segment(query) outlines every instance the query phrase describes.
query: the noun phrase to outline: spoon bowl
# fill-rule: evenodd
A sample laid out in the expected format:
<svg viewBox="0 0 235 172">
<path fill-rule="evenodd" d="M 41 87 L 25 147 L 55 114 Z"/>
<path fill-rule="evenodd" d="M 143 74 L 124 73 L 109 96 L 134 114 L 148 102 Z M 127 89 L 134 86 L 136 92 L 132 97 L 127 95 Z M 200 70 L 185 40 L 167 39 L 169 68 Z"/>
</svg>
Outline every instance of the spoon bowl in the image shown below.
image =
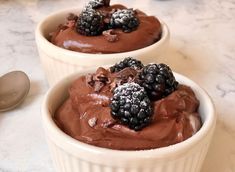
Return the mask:
<svg viewBox="0 0 235 172">
<path fill-rule="evenodd" d="M 28 77 L 24 72 L 20 71 L 12 71 L 0 77 L 0 111 L 6 111 L 14 108 L 22 102 L 26 97 L 29 91 L 30 87 L 30 81 Z"/>
</svg>

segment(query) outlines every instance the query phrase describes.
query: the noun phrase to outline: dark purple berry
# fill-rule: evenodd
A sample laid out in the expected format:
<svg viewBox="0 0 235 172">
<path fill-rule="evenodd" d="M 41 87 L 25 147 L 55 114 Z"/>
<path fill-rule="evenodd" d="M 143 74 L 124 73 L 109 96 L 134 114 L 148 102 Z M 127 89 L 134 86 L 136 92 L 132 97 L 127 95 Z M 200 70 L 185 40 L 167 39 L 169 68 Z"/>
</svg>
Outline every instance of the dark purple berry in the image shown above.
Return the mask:
<svg viewBox="0 0 235 172">
<path fill-rule="evenodd" d="M 121 71 L 122 70 L 125 68 L 129 67 L 133 68 L 137 70 L 139 70 L 143 68 L 143 63 L 142 65 L 141 61 L 134 59 L 132 57 L 128 57 L 126 58 L 120 62 L 115 64 L 115 65 L 110 67 L 110 70 L 112 73 Z"/>
<path fill-rule="evenodd" d="M 112 99 L 111 100 L 111 113 L 112 117 L 118 120 L 125 125 L 134 130 L 139 130 L 148 125 L 150 121 L 152 113 L 151 104 L 146 92 L 145 89 L 136 83 L 130 82 L 132 83 L 126 83 L 115 88 L 114 91 L 114 95 Z"/>
<path fill-rule="evenodd" d="M 110 0 L 90 0 L 88 3 L 87 7 L 89 7 L 95 9 L 105 6 L 109 6 Z"/>
<path fill-rule="evenodd" d="M 93 36 L 100 35 L 102 32 L 104 28 L 104 24 L 103 17 L 99 12 L 94 10 L 90 8 L 85 8 L 81 13 L 78 18 L 76 25 L 76 29 L 80 34 L 88 36 Z"/>
<path fill-rule="evenodd" d="M 175 91 L 178 85 L 178 82 L 176 81 L 174 76 L 170 68 L 165 64 L 149 64 L 143 68 L 139 75 L 139 84 L 144 87 L 148 94 L 150 98 L 154 100 L 163 98 L 164 97 Z"/>
<path fill-rule="evenodd" d="M 139 20 L 135 15 L 135 13 L 133 9 L 121 9 L 123 10 L 118 9 L 117 11 L 112 14 L 110 21 L 110 27 L 113 28 L 123 28 L 121 29 L 125 32 L 130 32 L 136 29 L 139 25 Z"/>
</svg>

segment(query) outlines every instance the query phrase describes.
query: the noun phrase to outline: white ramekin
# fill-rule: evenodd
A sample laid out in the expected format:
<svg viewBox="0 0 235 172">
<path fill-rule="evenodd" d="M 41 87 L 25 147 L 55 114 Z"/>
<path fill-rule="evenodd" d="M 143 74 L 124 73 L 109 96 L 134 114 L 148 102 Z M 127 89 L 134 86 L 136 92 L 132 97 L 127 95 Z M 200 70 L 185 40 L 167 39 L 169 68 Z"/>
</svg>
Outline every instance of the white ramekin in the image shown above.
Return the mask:
<svg viewBox="0 0 235 172">
<path fill-rule="evenodd" d="M 170 36 L 168 28 L 166 24 L 161 21 L 162 31 L 162 35 L 161 39 L 157 42 L 147 47 L 133 51 L 123 53 L 103 54 L 93 54 L 76 52 L 64 49 L 54 45 L 47 40 L 49 33 L 55 31 L 58 25 L 65 22 L 67 15 L 72 12 L 77 14 L 82 10 L 77 8 L 73 8 L 60 11 L 52 14 L 48 16 L 39 23 L 37 27 L 35 32 L 36 42 L 37 46 L 43 69 L 44 69 L 47 79 L 51 87 L 56 81 L 57 81 L 67 75 L 90 67 L 96 67 L 113 64 L 120 61 L 124 58 L 130 56 L 139 59 L 144 63 L 153 62 L 155 58 L 156 58 L 164 53 L 168 45 Z"/>
<path fill-rule="evenodd" d="M 151 150 L 133 151 L 121 151 L 97 147 L 80 142 L 67 135 L 57 127 L 52 118 L 55 111 L 62 103 L 68 95 L 67 91 L 70 84 L 74 80 L 79 76 L 88 73 L 95 71 L 84 71 L 79 73 L 68 76 L 53 86 L 47 93 L 43 102 L 41 112 L 46 135 L 54 164 L 58 172 L 136 172 L 199 172 L 208 149 L 214 130 L 216 123 L 216 117 L 213 104 L 206 92 L 195 83 L 189 79 L 179 74 L 175 73 L 176 79 L 181 83 L 189 86 L 192 88 L 200 102 L 199 112 L 202 118 L 203 125 L 199 131 L 190 138 L 180 143 L 170 146 Z"/>
</svg>

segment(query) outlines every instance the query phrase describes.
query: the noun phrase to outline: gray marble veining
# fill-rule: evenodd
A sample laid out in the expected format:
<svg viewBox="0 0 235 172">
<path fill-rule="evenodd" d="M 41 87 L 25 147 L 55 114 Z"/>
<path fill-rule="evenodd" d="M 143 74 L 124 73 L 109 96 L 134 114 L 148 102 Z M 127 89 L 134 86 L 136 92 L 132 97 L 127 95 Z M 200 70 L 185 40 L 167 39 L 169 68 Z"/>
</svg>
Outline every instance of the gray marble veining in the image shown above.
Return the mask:
<svg viewBox="0 0 235 172">
<path fill-rule="evenodd" d="M 168 63 L 175 71 L 190 77 L 197 82 L 208 91 L 214 101 L 218 116 L 218 123 L 213 141 L 203 167 L 202 172 L 235 172 L 235 73 L 235 17 L 235 0 L 145 0 L 112 0 L 113 3 L 119 2 L 134 8 L 140 8 L 149 14 L 156 15 L 167 23 L 171 32 L 171 44 L 169 49 L 159 61 Z M 0 75 L 12 70 L 24 70 L 30 77 L 32 86 L 29 95 L 23 104 L 16 109 L 9 112 L 0 113 L 0 172 L 54 172 L 45 139 L 41 123 L 40 110 L 40 104 L 48 86 L 41 68 L 35 44 L 34 35 L 34 30 L 38 21 L 51 12 L 64 8 L 74 6 L 82 6 L 86 0 L 81 1 L 69 0 L 30 0 L 0 0 Z"/>
</svg>

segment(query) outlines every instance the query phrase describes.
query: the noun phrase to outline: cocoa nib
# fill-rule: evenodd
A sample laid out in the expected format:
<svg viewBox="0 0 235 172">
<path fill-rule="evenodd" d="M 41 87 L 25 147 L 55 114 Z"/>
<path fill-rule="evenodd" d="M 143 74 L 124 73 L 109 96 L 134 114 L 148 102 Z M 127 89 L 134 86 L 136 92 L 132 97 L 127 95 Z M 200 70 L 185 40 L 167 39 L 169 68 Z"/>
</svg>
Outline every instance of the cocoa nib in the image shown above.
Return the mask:
<svg viewBox="0 0 235 172">
<path fill-rule="evenodd" d="M 94 85 L 94 90 L 95 92 L 99 92 L 105 85 L 103 82 L 97 81 L 96 81 Z"/>
<path fill-rule="evenodd" d="M 135 69 L 128 67 L 124 69 L 117 73 L 116 76 L 119 80 L 120 83 L 119 84 L 127 83 L 128 82 L 132 82 L 136 79 L 137 75 L 137 71 Z"/>
<path fill-rule="evenodd" d="M 110 81 L 108 77 L 108 71 L 105 69 L 101 67 L 99 67 L 96 72 L 94 76 L 94 80 L 97 81 L 99 81 L 105 83 L 110 83 Z"/>
<path fill-rule="evenodd" d="M 99 67 L 96 72 L 95 74 L 90 74 L 86 75 L 86 82 L 89 86 L 93 87 L 95 92 L 99 92 L 105 85 L 111 82 L 108 76 L 109 73 L 110 72 L 105 69 L 101 67 Z"/>
<path fill-rule="evenodd" d="M 110 90 L 113 91 L 116 87 L 121 85 L 125 83 L 133 82 L 137 81 L 137 71 L 135 69 L 128 67 L 124 69 L 119 72 L 115 73 L 115 78 L 110 85 Z"/>
<path fill-rule="evenodd" d="M 94 86 L 95 81 L 93 79 L 93 75 L 91 74 L 87 74 L 86 77 L 86 81 L 87 85 L 90 85 L 91 87 Z"/>
<path fill-rule="evenodd" d="M 101 33 L 105 36 L 105 39 L 110 42 L 113 42 L 118 41 L 118 36 L 114 31 L 113 29 L 108 29 L 110 30 L 106 30 Z"/>
</svg>

